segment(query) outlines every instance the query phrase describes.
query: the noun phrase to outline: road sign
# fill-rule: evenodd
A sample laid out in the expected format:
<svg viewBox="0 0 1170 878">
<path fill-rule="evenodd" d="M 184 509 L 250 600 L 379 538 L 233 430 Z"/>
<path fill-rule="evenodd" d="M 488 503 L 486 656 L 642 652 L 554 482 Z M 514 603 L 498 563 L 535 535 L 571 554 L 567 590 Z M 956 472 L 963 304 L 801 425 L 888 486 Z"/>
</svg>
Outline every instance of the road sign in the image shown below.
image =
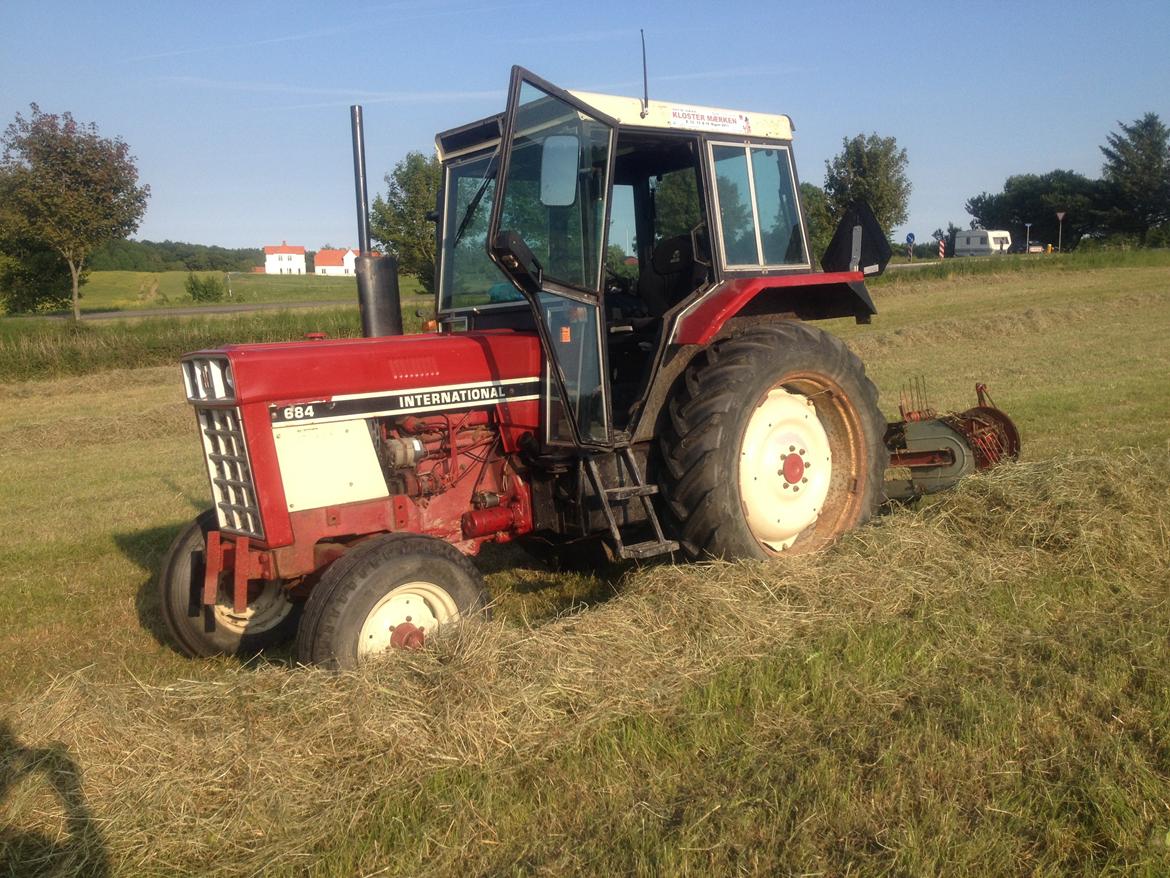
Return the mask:
<svg viewBox="0 0 1170 878">
<path fill-rule="evenodd" d="M 906 244 L 913 245 L 915 241 L 915 235 L 912 233 L 908 233 L 906 237 Z"/>
<path fill-rule="evenodd" d="M 1062 222 L 1066 214 L 1066 211 L 1057 211 L 1056 215 L 1058 222 Z"/>
</svg>

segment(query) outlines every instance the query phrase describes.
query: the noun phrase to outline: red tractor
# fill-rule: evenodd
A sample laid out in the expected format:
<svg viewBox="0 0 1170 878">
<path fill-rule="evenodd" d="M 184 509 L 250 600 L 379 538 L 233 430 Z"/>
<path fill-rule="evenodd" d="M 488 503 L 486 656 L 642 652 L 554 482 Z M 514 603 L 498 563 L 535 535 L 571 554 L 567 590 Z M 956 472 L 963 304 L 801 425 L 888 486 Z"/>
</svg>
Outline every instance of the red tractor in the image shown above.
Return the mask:
<svg viewBox="0 0 1170 878">
<path fill-rule="evenodd" d="M 296 634 L 299 661 L 345 668 L 391 647 L 419 647 L 438 627 L 488 607 L 484 580 L 470 561 L 484 543 L 518 540 L 556 557 L 602 547 L 611 558 L 642 559 L 679 552 L 689 557 L 764 558 L 821 547 L 869 518 L 881 500 L 890 449 L 929 476 L 908 492 L 934 491 L 952 475 L 988 461 L 962 424 L 918 417 L 887 426 L 861 362 L 837 339 L 807 322 L 846 316 L 865 324 L 876 311 L 863 279 L 883 271 L 890 247 L 863 204 L 846 215 L 818 269 L 809 244 L 792 154 L 792 125 L 787 117 L 568 92 L 515 67 L 506 112 L 437 135 L 444 178 L 437 209 L 437 331 L 403 336 L 392 259 L 362 256 L 358 289 L 366 338 L 228 346 L 183 357 L 185 387 L 197 417 L 215 504 L 176 538 L 159 577 L 163 613 L 177 644 L 188 655 L 249 654 Z M 992 459 L 1009 450 L 1006 426 L 990 415 L 979 422 Z M 364 191 L 364 160 L 355 126 L 355 168 Z"/>
</svg>

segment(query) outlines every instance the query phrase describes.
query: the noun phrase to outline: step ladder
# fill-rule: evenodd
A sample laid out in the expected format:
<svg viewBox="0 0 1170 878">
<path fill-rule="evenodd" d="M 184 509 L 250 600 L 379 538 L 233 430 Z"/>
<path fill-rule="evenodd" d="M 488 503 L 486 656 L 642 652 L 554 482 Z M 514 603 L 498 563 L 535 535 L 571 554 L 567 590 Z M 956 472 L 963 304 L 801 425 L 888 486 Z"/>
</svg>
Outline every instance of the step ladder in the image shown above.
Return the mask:
<svg viewBox="0 0 1170 878">
<path fill-rule="evenodd" d="M 623 467 L 628 478 L 629 484 L 606 487 L 597 463 L 597 456 L 585 456 L 581 463 L 594 493 L 598 498 L 619 557 L 625 559 L 643 559 L 676 551 L 679 547 L 678 542 L 666 539 L 651 499 L 658 491 L 657 485 L 647 484 L 642 476 L 630 445 L 620 445 L 614 453 L 620 481 Z M 623 539 L 612 504 L 627 502 L 633 498 L 638 498 L 653 529 L 654 539 L 642 542 L 627 544 Z"/>
</svg>

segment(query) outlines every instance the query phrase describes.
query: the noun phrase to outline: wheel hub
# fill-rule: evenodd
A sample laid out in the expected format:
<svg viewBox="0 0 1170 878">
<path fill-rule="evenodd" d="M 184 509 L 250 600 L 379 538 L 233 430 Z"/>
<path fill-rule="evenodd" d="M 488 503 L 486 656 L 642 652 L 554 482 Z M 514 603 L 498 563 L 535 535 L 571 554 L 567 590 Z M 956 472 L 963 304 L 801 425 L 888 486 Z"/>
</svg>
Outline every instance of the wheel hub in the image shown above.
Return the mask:
<svg viewBox="0 0 1170 878">
<path fill-rule="evenodd" d="M 438 585 L 424 581 L 413 581 L 396 586 L 383 596 L 369 612 L 360 632 L 358 649 L 359 655 L 372 655 L 393 648 L 417 649 L 423 646 L 427 638 L 435 633 L 440 626 L 458 617 L 458 609 L 452 597 Z"/>
<path fill-rule="evenodd" d="M 745 519 L 753 536 L 767 549 L 778 553 L 790 547 L 801 533 L 816 522 L 828 494 L 832 469 L 829 439 L 811 399 L 776 386 L 766 394 L 750 417 L 742 439 L 738 480 Z"/>
<path fill-rule="evenodd" d="M 805 468 L 805 463 L 802 454 L 798 453 L 791 453 L 784 458 L 781 472 L 787 483 L 791 485 L 799 483 L 804 476 Z"/>
<path fill-rule="evenodd" d="M 250 586 L 248 605 L 242 613 L 235 612 L 232 600 L 221 587 L 217 595 L 217 601 L 212 610 L 217 625 L 237 634 L 256 634 L 271 629 L 282 621 L 292 610 L 283 582 L 278 581 L 266 581 L 255 592 Z"/>
</svg>

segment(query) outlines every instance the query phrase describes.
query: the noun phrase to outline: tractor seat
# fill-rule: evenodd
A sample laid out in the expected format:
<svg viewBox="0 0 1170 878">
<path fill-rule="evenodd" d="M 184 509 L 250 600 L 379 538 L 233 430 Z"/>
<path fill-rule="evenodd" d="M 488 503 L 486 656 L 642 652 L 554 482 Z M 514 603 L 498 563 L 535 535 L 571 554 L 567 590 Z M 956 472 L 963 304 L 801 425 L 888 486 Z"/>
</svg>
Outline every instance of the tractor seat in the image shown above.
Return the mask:
<svg viewBox="0 0 1170 878">
<path fill-rule="evenodd" d="M 690 235 L 681 235 L 665 239 L 657 244 L 653 250 L 649 266 L 638 275 L 637 293 L 654 317 L 660 317 L 694 289 L 700 281 L 696 279 L 696 264 Z"/>
</svg>

